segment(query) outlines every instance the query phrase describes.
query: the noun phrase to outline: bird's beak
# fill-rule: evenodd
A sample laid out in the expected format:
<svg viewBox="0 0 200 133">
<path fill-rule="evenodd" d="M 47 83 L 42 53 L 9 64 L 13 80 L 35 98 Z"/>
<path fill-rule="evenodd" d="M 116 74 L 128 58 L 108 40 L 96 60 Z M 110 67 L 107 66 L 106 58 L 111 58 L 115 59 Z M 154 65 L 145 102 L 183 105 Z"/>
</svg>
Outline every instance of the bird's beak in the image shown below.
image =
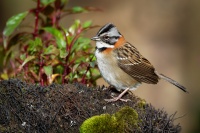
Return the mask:
<svg viewBox="0 0 200 133">
<path fill-rule="evenodd" d="M 95 36 L 96 37 L 92 37 L 91 40 L 95 41 L 99 41 L 101 39 L 99 37 Z"/>
</svg>

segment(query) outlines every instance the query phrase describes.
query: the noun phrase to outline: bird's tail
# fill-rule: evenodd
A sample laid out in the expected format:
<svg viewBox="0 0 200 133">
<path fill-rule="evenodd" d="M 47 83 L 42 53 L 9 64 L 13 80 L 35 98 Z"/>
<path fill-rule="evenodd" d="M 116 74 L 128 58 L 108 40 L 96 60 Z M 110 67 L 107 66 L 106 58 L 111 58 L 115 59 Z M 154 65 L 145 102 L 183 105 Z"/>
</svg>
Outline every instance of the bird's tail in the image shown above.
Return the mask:
<svg viewBox="0 0 200 133">
<path fill-rule="evenodd" d="M 157 74 L 160 78 L 165 80 L 174 85 L 183 91 L 188 93 L 187 89 L 183 86 L 174 80 L 162 74 L 160 74 L 156 72 Z"/>
</svg>

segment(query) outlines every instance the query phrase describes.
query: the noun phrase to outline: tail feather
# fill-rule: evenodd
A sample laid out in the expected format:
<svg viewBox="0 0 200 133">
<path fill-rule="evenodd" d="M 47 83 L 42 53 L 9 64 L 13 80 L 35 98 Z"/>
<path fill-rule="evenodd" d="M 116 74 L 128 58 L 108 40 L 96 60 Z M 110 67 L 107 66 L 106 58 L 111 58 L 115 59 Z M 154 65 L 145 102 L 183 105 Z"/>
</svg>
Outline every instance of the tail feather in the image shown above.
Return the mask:
<svg viewBox="0 0 200 133">
<path fill-rule="evenodd" d="M 189 93 L 186 88 L 174 80 L 162 74 L 158 74 L 157 72 L 157 74 L 160 78 L 165 80 L 174 85 L 183 91 Z"/>
</svg>

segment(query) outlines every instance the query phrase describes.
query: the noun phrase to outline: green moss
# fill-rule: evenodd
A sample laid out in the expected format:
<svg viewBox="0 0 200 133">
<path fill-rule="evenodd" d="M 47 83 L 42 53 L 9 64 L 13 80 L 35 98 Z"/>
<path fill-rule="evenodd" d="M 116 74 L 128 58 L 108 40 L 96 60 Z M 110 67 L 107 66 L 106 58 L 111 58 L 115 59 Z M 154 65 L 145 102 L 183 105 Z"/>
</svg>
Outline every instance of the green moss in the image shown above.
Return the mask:
<svg viewBox="0 0 200 133">
<path fill-rule="evenodd" d="M 139 120 L 138 119 L 138 115 L 136 111 L 130 107 L 126 106 L 127 107 L 124 107 L 114 114 L 112 115 L 108 114 L 104 114 L 96 116 L 94 116 L 84 121 L 80 128 L 80 133 L 117 133 L 124 133 L 129 132 L 134 128 L 138 128 L 137 124 Z"/>
<path fill-rule="evenodd" d="M 117 131 L 117 125 L 118 123 L 116 119 L 110 115 L 108 114 L 101 114 L 103 115 L 95 116 L 94 116 L 84 121 L 84 122 L 80 128 L 80 133 L 103 133 L 101 132 L 106 133 L 110 133 L 114 132 L 115 133 L 119 133 L 121 132 Z"/>
<path fill-rule="evenodd" d="M 140 109 L 144 109 L 146 104 L 147 104 L 145 100 L 144 99 L 140 99 L 138 102 L 138 104 L 137 104 Z"/>
<path fill-rule="evenodd" d="M 122 121 L 128 122 L 135 125 L 137 123 L 138 119 L 138 115 L 136 111 L 130 107 L 126 106 L 127 107 L 124 107 L 114 114 L 114 116 L 115 116 L 117 120 Z"/>
<path fill-rule="evenodd" d="M 4 126 L 0 125 L 0 132 L 6 132 L 6 128 Z"/>
</svg>

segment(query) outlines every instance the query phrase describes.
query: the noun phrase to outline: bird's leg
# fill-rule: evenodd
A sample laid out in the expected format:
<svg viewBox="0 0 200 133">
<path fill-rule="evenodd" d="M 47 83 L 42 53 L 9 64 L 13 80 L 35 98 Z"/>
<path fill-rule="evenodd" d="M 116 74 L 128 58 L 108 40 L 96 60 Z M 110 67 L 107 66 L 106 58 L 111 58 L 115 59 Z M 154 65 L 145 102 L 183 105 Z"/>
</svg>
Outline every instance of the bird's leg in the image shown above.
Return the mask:
<svg viewBox="0 0 200 133">
<path fill-rule="evenodd" d="M 120 100 L 126 102 L 131 100 L 129 99 L 121 99 L 124 94 L 130 89 L 128 88 L 124 90 L 119 96 L 115 97 L 114 97 L 111 99 L 104 99 L 105 101 L 110 102 L 114 102 Z"/>
</svg>

